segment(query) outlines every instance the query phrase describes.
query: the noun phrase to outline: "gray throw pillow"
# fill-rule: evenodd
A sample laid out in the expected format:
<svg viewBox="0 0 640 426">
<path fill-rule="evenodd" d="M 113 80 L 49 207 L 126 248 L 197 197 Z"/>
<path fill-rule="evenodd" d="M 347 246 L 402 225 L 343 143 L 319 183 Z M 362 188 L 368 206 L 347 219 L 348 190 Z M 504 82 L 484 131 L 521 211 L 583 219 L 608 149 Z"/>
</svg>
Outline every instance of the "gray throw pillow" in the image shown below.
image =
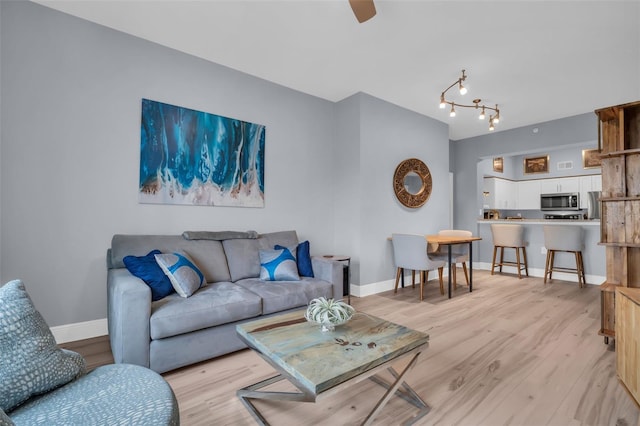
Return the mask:
<svg viewBox="0 0 640 426">
<path fill-rule="evenodd" d="M 0 288 L 0 376 L 2 383 L 2 392 L 0 392 L 0 409 L 8 412 L 34 395 L 44 393 L 69 382 L 84 372 L 84 362 L 79 354 L 58 348 L 52 333 L 41 315 L 35 308 L 21 280 L 13 280 Z"/>
<path fill-rule="evenodd" d="M 295 281 L 300 280 L 295 255 L 295 249 L 293 252 L 287 248 L 282 249 L 266 250 L 260 250 L 259 253 L 261 266 L 260 277 L 261 280 L 270 281 Z"/>
<path fill-rule="evenodd" d="M 172 254 L 156 254 L 155 257 L 157 263 L 167 276 L 177 293 L 182 297 L 186 298 L 190 296 L 204 284 L 204 275 L 189 257 L 184 253 L 174 253 Z"/>
</svg>

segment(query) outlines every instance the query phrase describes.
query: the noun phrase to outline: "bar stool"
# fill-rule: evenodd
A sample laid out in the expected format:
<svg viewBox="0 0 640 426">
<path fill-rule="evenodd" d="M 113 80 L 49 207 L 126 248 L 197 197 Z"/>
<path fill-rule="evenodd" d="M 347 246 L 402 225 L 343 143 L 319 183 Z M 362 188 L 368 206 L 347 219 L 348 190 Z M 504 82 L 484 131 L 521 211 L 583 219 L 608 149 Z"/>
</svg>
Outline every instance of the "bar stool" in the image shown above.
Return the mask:
<svg viewBox="0 0 640 426">
<path fill-rule="evenodd" d="M 494 275 L 494 270 L 495 266 L 499 266 L 499 271 L 502 272 L 503 265 L 514 266 L 517 268 L 518 278 L 521 279 L 521 270 L 524 270 L 528 277 L 528 270 L 525 243 L 523 237 L 524 231 L 524 226 L 517 224 L 491 224 L 494 247 L 491 274 Z M 516 258 L 516 262 L 508 261 L 504 261 L 504 248 L 511 248 L 515 249 Z M 496 256 L 498 248 L 500 248 L 500 261 L 496 264 Z M 520 248 L 522 251 L 522 262 L 520 255 Z"/>
<path fill-rule="evenodd" d="M 544 282 L 546 285 L 547 279 L 551 280 L 553 271 L 575 273 L 577 274 L 580 289 L 586 284 L 583 259 L 582 255 L 583 241 L 583 230 L 581 226 L 565 225 L 544 225 L 543 227 L 545 246 L 547 250 L 547 254 L 545 268 Z M 575 254 L 576 268 L 554 266 L 555 256 L 556 252 L 566 252 Z"/>
</svg>

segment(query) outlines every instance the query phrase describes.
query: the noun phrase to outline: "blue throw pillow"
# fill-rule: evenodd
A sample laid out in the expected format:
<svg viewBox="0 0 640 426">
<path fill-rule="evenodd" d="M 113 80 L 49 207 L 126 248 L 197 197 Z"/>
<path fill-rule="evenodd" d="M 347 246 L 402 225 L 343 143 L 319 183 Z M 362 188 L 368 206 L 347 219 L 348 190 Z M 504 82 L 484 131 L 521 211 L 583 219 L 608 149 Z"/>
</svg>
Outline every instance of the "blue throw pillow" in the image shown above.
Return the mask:
<svg viewBox="0 0 640 426">
<path fill-rule="evenodd" d="M 171 254 L 155 254 L 156 261 L 170 280 L 173 287 L 180 296 L 185 298 L 189 297 L 205 283 L 204 275 L 187 255 L 183 253 L 175 253 Z"/>
<path fill-rule="evenodd" d="M 297 263 L 299 274 L 306 277 L 314 277 L 311 258 L 310 253 L 310 246 L 309 241 L 304 241 L 298 245 L 297 250 Z"/>
<path fill-rule="evenodd" d="M 296 281 L 300 279 L 297 268 L 296 259 L 291 250 L 287 248 L 281 248 L 283 249 L 271 250 L 260 250 L 259 254 L 261 266 L 260 273 L 260 279 L 267 281 Z"/>
<path fill-rule="evenodd" d="M 299 275 L 305 277 L 314 277 L 311 258 L 310 253 L 310 246 L 309 241 L 305 241 L 297 245 L 296 252 L 297 267 Z M 284 246 L 276 245 L 273 249 L 281 249 L 285 248 Z"/>
<path fill-rule="evenodd" d="M 145 256 L 135 257 L 137 256 L 125 256 L 123 260 L 124 264 L 131 274 L 143 280 L 151 289 L 153 301 L 159 300 L 174 292 L 174 289 L 169 279 L 157 263 L 155 257 L 156 254 L 161 254 L 161 250 L 153 250 Z"/>
</svg>

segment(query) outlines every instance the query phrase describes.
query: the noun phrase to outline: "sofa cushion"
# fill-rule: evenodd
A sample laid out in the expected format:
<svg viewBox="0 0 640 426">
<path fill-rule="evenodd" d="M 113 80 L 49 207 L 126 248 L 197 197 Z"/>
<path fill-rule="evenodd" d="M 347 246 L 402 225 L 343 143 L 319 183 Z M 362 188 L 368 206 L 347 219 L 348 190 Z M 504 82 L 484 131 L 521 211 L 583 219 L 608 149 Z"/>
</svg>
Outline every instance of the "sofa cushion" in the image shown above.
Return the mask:
<svg viewBox="0 0 640 426">
<path fill-rule="evenodd" d="M 160 250 L 154 250 L 143 256 L 125 256 L 123 260 L 126 267 L 133 275 L 143 280 L 151 289 L 153 301 L 160 300 L 175 291 L 170 280 L 158 264 L 155 258 L 155 254 L 161 254 Z"/>
<path fill-rule="evenodd" d="M 231 278 L 231 281 L 235 282 L 241 279 L 250 278 L 258 278 L 260 275 L 260 265 L 259 250 L 268 250 L 272 249 L 278 244 L 286 247 L 297 246 L 298 242 L 296 231 L 280 231 L 271 233 L 261 234 L 258 239 L 238 239 L 226 240 L 222 242 L 226 256 Z"/>
<path fill-rule="evenodd" d="M 291 230 L 289 231 L 281 231 L 269 233 L 261 234 L 257 241 L 259 245 L 259 249 L 273 249 L 276 245 L 280 245 L 286 247 L 296 247 L 299 242 L 297 236 L 296 230 Z"/>
<path fill-rule="evenodd" d="M 240 280 L 236 284 L 260 296 L 262 300 L 262 312 L 264 315 L 298 307 L 305 306 L 313 299 L 322 296 L 326 298 L 332 297 L 333 287 L 331 283 L 314 278 L 309 278 L 305 277 L 298 281 L 272 281 L 266 282 L 262 280 L 255 278 Z"/>
<path fill-rule="evenodd" d="M 231 279 L 224 250 L 221 241 L 207 240 L 187 240 L 181 236 L 169 235 L 126 235 L 118 234 L 113 236 L 108 258 L 108 268 L 125 268 L 123 258 L 128 255 L 142 256 L 155 249 L 166 253 L 183 252 L 187 254 L 204 274 L 206 283 L 227 281 Z"/>
<path fill-rule="evenodd" d="M 152 304 L 152 311 L 150 321 L 150 332 L 152 340 L 159 339 L 249 318 L 259 316 L 262 312 L 262 302 L 259 296 L 238 285 L 228 282 L 221 282 L 207 285 L 199 290 L 189 298 L 185 299 L 173 294 L 159 301 Z"/>
<path fill-rule="evenodd" d="M 2 392 L 0 392 L 0 409 L 8 412 L 32 396 L 46 392 L 69 382 L 84 372 L 84 361 L 79 354 L 69 351 L 64 351 L 57 347 L 56 342 L 49 328 L 41 315 L 35 308 L 21 280 L 14 280 L 0 287 L 0 378 L 2 378 Z"/>
<path fill-rule="evenodd" d="M 226 256 L 230 273 L 231 281 L 235 282 L 241 279 L 248 278 L 254 278 L 259 277 L 260 273 L 259 245 L 257 239 L 234 239 L 230 240 L 226 240 L 222 242 Z"/>
<path fill-rule="evenodd" d="M 295 255 L 295 247 L 293 248 L 285 248 L 270 250 L 260 250 L 259 253 L 261 265 L 260 279 L 268 281 L 296 281 L 300 279 L 298 272 Z"/>
</svg>

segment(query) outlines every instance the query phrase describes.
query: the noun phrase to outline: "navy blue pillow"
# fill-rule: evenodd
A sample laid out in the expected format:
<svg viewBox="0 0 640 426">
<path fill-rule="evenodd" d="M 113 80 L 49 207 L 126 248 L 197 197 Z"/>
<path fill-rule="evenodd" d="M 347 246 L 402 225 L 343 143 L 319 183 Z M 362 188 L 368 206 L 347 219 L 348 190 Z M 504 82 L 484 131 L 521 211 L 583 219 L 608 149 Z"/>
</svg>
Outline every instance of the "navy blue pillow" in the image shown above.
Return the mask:
<svg viewBox="0 0 640 426">
<path fill-rule="evenodd" d="M 159 266 L 155 258 L 155 254 L 161 254 L 161 250 L 153 250 L 145 256 L 135 257 L 137 256 L 125 256 L 123 259 L 124 264 L 131 274 L 143 280 L 151 289 L 153 301 L 159 300 L 167 296 L 175 291 L 169 279 Z"/>
<path fill-rule="evenodd" d="M 310 277 L 314 277 L 310 253 L 310 246 L 309 241 L 305 241 L 297 245 L 296 252 L 296 258 L 299 276 Z M 282 249 L 287 248 L 280 245 L 276 245 L 273 249 Z"/>
</svg>

